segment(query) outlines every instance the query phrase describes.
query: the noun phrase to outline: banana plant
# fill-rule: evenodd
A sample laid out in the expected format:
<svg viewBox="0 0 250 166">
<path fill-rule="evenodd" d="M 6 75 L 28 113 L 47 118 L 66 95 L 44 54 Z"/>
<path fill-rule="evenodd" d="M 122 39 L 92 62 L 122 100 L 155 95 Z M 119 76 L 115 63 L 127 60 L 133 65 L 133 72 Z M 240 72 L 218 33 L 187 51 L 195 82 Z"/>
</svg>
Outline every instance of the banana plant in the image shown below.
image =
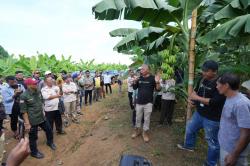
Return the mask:
<svg viewBox="0 0 250 166">
<path fill-rule="evenodd" d="M 204 11 L 201 18 L 204 19 L 200 21 L 204 21 L 210 24 L 216 23 L 214 28 L 210 31 L 204 35 L 198 38 L 198 41 L 204 44 L 209 44 L 219 40 L 235 40 L 236 38 L 240 38 L 244 37 L 244 40 L 249 43 L 250 39 L 250 13 L 249 15 L 250 7 L 250 0 L 217 0 Z"/>
</svg>

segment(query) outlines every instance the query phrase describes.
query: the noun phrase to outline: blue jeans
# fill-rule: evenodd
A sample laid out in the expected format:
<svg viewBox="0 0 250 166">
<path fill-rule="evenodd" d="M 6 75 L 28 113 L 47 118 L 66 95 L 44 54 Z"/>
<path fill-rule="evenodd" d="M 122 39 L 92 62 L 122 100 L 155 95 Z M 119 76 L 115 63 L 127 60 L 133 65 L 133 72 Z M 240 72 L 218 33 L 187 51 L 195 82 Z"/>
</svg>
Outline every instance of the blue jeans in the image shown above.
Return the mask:
<svg viewBox="0 0 250 166">
<path fill-rule="evenodd" d="M 82 102 L 83 104 L 83 98 L 85 95 L 85 94 L 84 90 L 80 90 L 80 108 L 82 108 L 82 104 L 83 106 Z"/>
<path fill-rule="evenodd" d="M 184 147 L 191 149 L 194 149 L 196 141 L 196 137 L 199 130 L 203 128 L 204 128 L 205 132 L 205 137 L 208 144 L 208 148 L 207 159 L 206 164 L 210 166 L 215 166 L 217 163 L 219 159 L 220 149 L 218 138 L 219 124 L 219 122 L 209 120 L 206 118 L 202 116 L 196 111 L 193 115 L 191 120 L 187 123 L 185 140 Z"/>
</svg>

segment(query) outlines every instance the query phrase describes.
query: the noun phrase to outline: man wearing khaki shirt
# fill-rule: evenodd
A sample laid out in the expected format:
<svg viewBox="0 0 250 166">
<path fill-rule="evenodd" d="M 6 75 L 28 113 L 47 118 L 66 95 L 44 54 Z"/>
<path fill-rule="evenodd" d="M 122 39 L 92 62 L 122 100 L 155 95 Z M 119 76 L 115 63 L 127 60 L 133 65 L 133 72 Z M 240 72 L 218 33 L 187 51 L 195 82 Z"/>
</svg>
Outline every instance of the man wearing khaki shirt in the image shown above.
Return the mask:
<svg viewBox="0 0 250 166">
<path fill-rule="evenodd" d="M 53 85 L 53 79 L 50 77 L 49 77 L 45 79 L 45 82 L 46 86 L 41 89 L 41 91 L 44 101 L 44 108 L 46 117 L 53 131 L 54 122 L 55 124 L 57 133 L 60 134 L 65 134 L 65 133 L 62 128 L 62 119 L 61 114 L 58 108 L 59 100 L 59 99 L 61 96 L 59 87 Z"/>
<path fill-rule="evenodd" d="M 70 75 L 63 77 L 64 82 L 62 86 L 63 96 L 65 111 L 66 116 L 69 121 L 69 117 L 71 117 L 72 122 L 77 123 L 79 123 L 76 117 L 77 112 L 76 109 L 76 99 L 77 101 L 76 95 L 77 91 L 77 87 L 75 83 L 71 81 L 71 76 Z"/>
</svg>

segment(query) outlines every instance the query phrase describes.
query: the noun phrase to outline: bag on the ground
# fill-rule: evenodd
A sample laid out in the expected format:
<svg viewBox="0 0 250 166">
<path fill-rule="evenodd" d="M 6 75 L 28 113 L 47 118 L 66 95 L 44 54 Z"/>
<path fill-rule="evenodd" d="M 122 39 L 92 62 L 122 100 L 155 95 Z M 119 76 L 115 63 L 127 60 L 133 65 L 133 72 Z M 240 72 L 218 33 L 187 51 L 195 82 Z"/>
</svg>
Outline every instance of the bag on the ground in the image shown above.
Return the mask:
<svg viewBox="0 0 250 166">
<path fill-rule="evenodd" d="M 139 156 L 131 155 L 124 155 L 121 157 L 120 164 L 119 166 L 152 166 L 152 163 L 143 157 Z"/>
</svg>

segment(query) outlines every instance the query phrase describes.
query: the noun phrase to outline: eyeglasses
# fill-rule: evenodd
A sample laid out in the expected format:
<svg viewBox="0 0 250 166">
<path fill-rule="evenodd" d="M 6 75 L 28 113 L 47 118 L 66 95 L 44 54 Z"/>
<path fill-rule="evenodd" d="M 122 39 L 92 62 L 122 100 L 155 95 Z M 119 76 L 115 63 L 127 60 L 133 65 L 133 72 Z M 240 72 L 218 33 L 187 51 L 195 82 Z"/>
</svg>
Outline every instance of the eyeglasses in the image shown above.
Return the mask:
<svg viewBox="0 0 250 166">
<path fill-rule="evenodd" d="M 41 74 L 38 72 L 34 73 L 37 74 Z"/>
</svg>

